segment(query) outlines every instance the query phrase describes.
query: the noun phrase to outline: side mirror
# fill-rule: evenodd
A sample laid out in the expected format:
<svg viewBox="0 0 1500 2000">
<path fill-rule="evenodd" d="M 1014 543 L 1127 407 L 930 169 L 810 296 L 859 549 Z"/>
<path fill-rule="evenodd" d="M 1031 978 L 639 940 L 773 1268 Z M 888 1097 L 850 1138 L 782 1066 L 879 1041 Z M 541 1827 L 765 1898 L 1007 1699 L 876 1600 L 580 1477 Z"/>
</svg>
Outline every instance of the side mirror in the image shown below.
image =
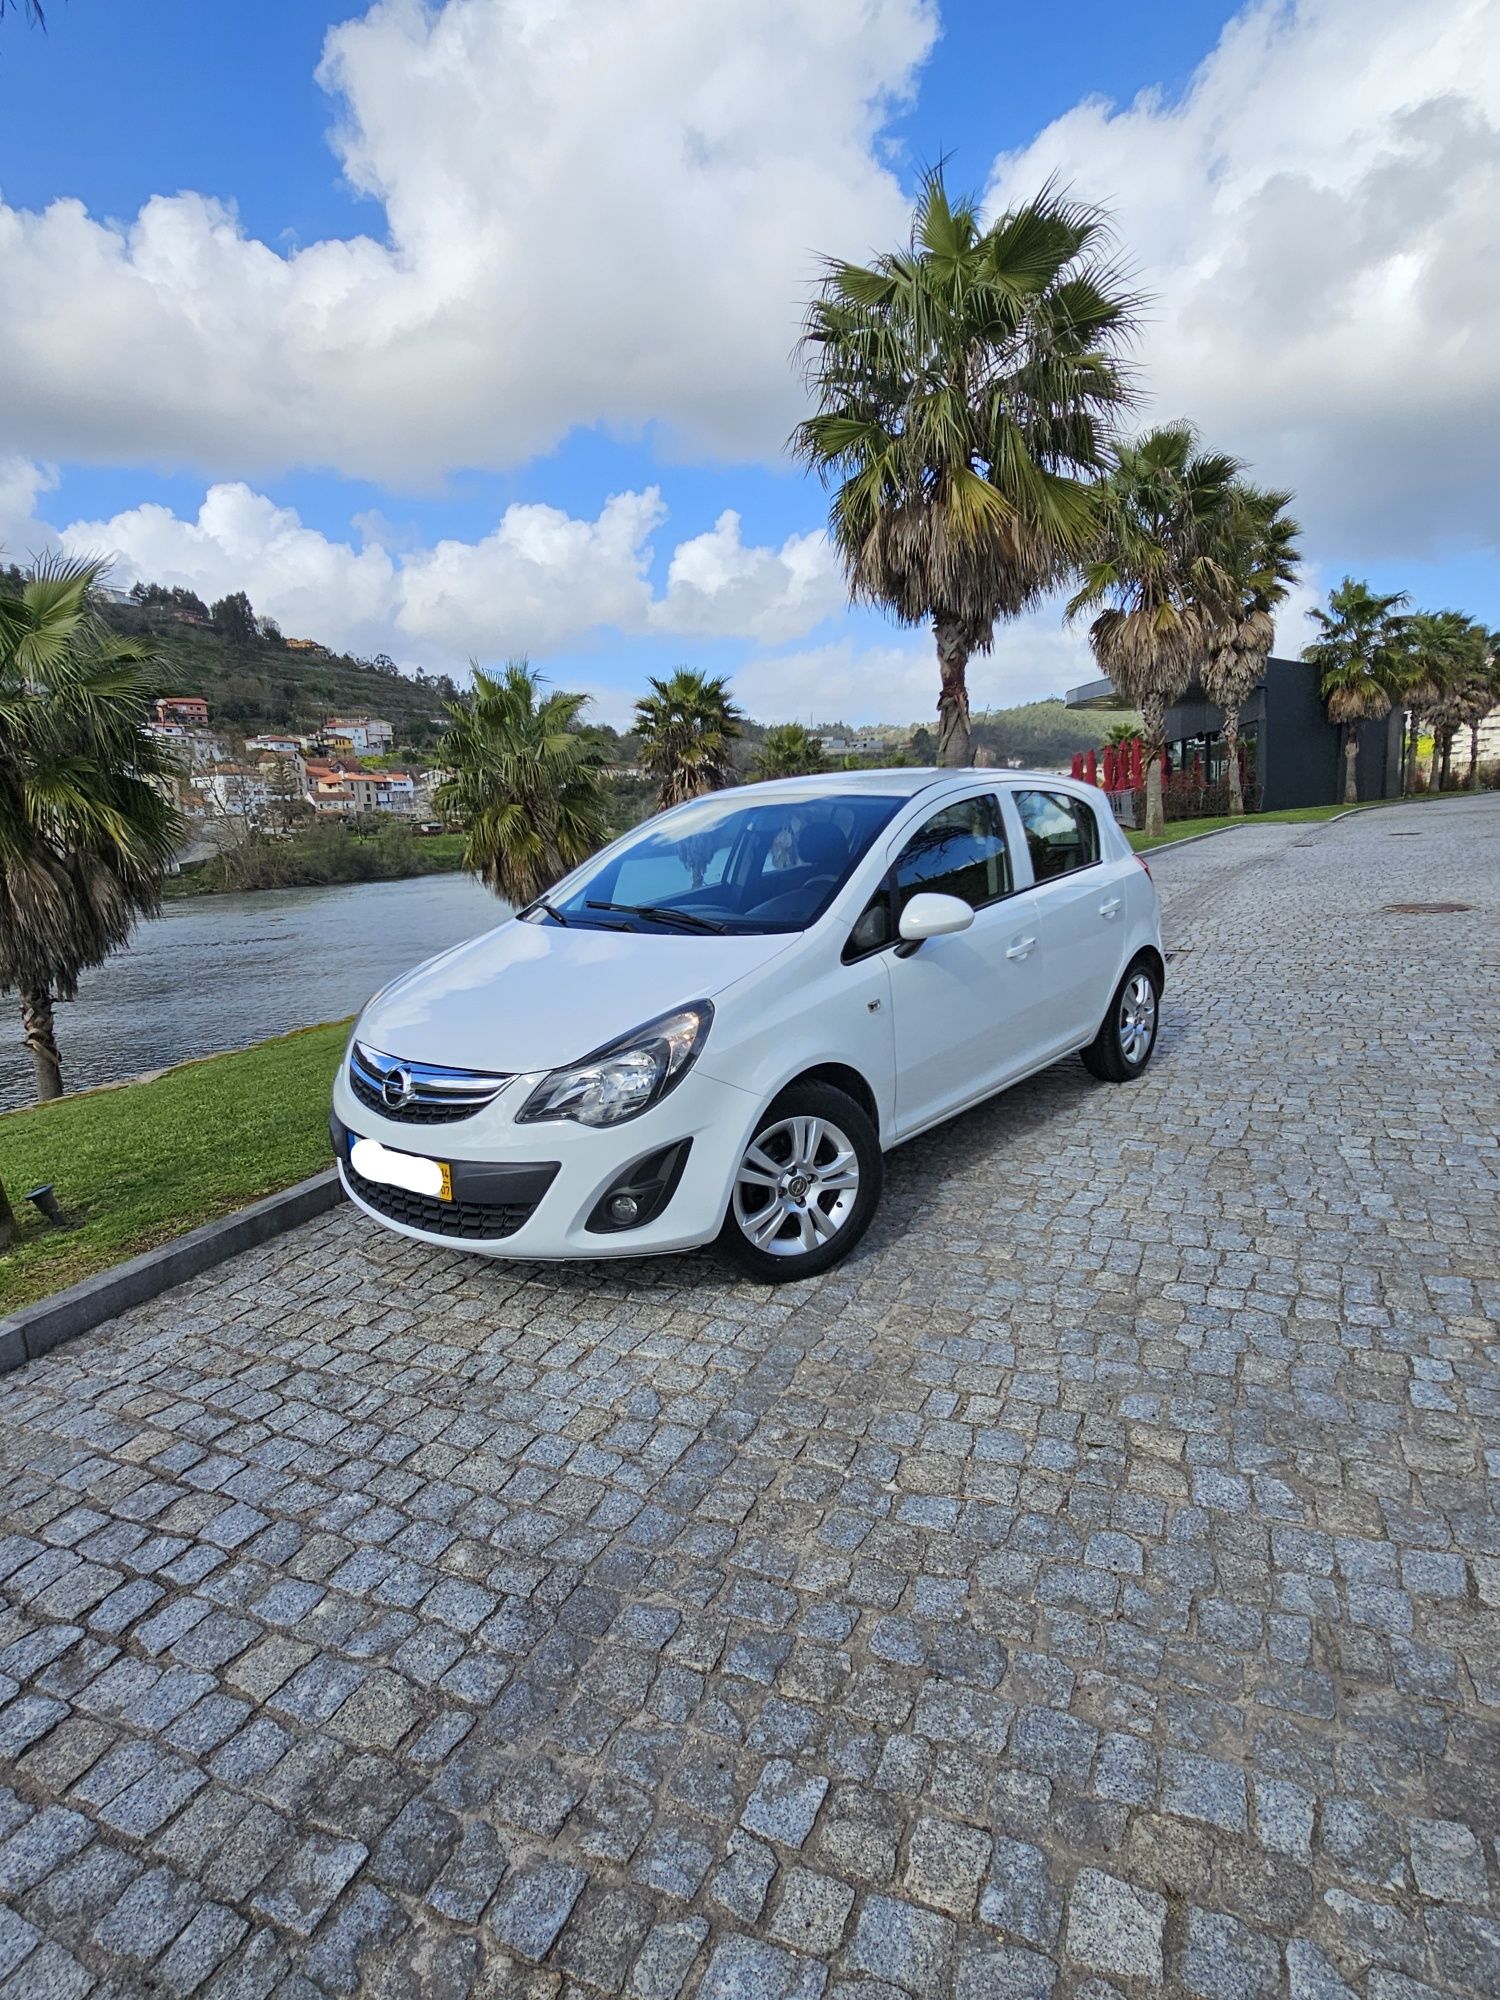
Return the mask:
<svg viewBox="0 0 1500 2000">
<path fill-rule="evenodd" d="M 960 898 L 946 894 L 923 892 L 912 897 L 905 905 L 899 923 L 900 942 L 896 948 L 896 956 L 910 956 L 928 939 L 958 933 L 970 927 L 974 920 L 974 910 Z"/>
</svg>

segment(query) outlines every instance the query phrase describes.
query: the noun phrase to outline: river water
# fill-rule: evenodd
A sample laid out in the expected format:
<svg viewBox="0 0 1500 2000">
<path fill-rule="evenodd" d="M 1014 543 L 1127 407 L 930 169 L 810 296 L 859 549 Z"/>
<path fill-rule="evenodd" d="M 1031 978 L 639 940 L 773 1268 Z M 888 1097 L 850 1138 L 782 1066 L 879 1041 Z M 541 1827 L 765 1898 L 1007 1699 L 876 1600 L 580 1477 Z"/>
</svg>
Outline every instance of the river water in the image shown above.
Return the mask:
<svg viewBox="0 0 1500 2000">
<path fill-rule="evenodd" d="M 508 909 L 466 875 L 442 874 L 395 882 L 211 896 L 167 903 L 162 916 L 139 926 L 129 947 L 83 977 L 77 1002 L 57 1008 L 57 1030 L 66 1086 L 73 1091 L 240 1046 L 290 1030 L 352 1014 L 389 978 L 419 961 L 502 920 Z M 0 1112 L 33 1100 L 32 1066 L 21 1034 L 15 997 L 0 998 Z"/>
</svg>

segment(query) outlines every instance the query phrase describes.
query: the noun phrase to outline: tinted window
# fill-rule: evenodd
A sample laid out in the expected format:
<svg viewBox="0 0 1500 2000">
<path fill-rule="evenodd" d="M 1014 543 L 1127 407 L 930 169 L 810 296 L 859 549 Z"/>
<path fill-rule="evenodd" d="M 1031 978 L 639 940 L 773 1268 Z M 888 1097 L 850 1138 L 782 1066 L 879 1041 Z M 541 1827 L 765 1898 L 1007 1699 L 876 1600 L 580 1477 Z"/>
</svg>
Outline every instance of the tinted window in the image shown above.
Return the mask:
<svg viewBox="0 0 1500 2000">
<path fill-rule="evenodd" d="M 649 821 L 554 905 L 568 924 L 617 925 L 651 931 L 787 932 L 805 929 L 820 917 L 903 801 L 893 795 L 817 794 L 778 800 L 732 791 L 719 792 Z"/>
<path fill-rule="evenodd" d="M 930 818 L 910 840 L 896 863 L 895 877 L 900 906 L 918 892 L 950 894 L 978 909 L 1011 891 L 1011 872 L 998 799 L 992 794 L 982 794 L 952 804 Z"/>
<path fill-rule="evenodd" d="M 1035 880 L 1041 883 L 1100 861 L 1100 828 L 1090 807 L 1067 794 L 1019 789 L 1014 796 L 1025 829 Z"/>
</svg>

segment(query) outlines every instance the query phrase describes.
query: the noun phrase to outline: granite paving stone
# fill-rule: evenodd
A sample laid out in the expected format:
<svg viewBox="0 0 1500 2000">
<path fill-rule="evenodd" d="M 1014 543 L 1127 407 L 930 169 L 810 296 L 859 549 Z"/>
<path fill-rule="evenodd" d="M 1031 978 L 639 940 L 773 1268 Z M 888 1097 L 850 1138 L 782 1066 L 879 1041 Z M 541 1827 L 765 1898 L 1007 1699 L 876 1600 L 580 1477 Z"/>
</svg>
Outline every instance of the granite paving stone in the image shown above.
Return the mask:
<svg viewBox="0 0 1500 2000">
<path fill-rule="evenodd" d="M 1158 1058 L 1131 1087 L 1098 1086 L 1071 1060 L 887 1156 L 885 1204 L 856 1256 L 819 1280 L 770 1290 L 695 1256 L 543 1268 L 419 1246 L 339 1208 L 0 1378 L 0 2000 L 325 2000 L 893 2000 L 927 1994 L 970 2000 L 1430 2000 L 1500 1990 L 1500 1140 L 1492 1115 L 1500 1090 L 1500 798 L 1488 794 L 1313 826 L 1256 825 L 1152 857 L 1170 959 Z"/>
</svg>

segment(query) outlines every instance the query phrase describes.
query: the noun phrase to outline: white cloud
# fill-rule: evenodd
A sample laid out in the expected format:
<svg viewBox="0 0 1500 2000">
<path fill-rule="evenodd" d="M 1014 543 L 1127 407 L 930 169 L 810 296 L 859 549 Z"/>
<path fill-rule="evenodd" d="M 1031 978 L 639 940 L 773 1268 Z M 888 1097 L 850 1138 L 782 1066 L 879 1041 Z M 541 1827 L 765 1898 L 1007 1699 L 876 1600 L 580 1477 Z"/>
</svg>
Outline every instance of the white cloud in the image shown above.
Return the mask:
<svg viewBox="0 0 1500 2000">
<path fill-rule="evenodd" d="M 53 490 L 58 482 L 55 470 L 15 454 L 0 454 L 0 554 L 7 562 L 24 561 L 32 554 L 50 545 L 53 538 L 51 531 L 37 518 L 37 503 L 43 493 Z"/>
<path fill-rule="evenodd" d="M 661 426 L 681 445 L 713 452 L 775 456 L 800 399 L 787 359 L 817 250 L 864 248 L 902 233 L 906 198 L 877 153 L 886 114 L 908 90 L 936 32 L 932 0 L 765 0 L 748 7 L 684 5 L 682 0 L 379 0 L 362 16 L 329 31 L 319 76 L 343 109 L 333 141 L 349 181 L 383 208 L 385 236 L 318 242 L 284 256 L 244 233 L 233 210 L 195 193 L 153 197 L 128 223 L 101 222 L 67 198 L 36 214 L 0 206 L 0 263 L 7 303 L 6 364 L 0 375 L 0 426 L 17 449 L 70 459 L 186 464 L 239 473 L 303 464 L 395 481 L 431 482 L 453 467 L 521 463 L 578 425 Z"/>
<path fill-rule="evenodd" d="M 711 531 L 679 544 L 670 563 L 665 601 L 656 608 L 653 621 L 658 629 L 690 635 L 734 634 L 772 643 L 803 634 L 847 604 L 847 589 L 838 563 L 822 530 L 789 536 L 779 550 L 744 546 L 739 514 L 726 509 Z"/>
<path fill-rule="evenodd" d="M 117 582 L 152 581 L 191 588 L 208 600 L 239 589 L 288 633 L 436 667 L 523 654 L 542 659 L 584 642 L 595 632 L 781 642 L 808 633 L 847 601 L 837 567 L 822 531 L 789 537 L 780 549 L 745 545 L 737 515 L 725 513 L 711 532 L 680 542 L 668 563 L 666 589 L 656 597 L 649 578 L 654 536 L 667 514 L 658 488 L 613 495 L 591 521 L 544 504 L 512 503 L 491 533 L 472 543 L 448 538 L 427 549 L 395 536 L 375 539 L 383 524 L 360 517 L 362 548 L 327 536 L 242 482 L 215 484 L 191 520 L 154 503 L 54 530 L 31 518 L 51 475 L 24 460 L 0 459 L 0 537 L 20 550 L 54 542 L 70 551 L 111 557 Z M 7 524 L 25 521 L 27 534 L 7 534 Z"/>
<path fill-rule="evenodd" d="M 935 726 L 939 679 L 932 636 L 927 632 L 895 635 L 885 642 L 865 642 L 851 634 L 822 645 L 753 658 L 734 675 L 733 692 L 748 712 L 763 720 L 842 721 L 854 724 L 907 721 Z M 993 652 L 971 657 L 967 676 L 973 711 L 1056 696 L 1096 675 L 1083 632 L 1063 625 L 1059 603 L 997 627 Z"/>
<path fill-rule="evenodd" d="M 1310 540 L 1359 550 L 1364 558 L 1430 553 L 1449 538 L 1500 546 L 1500 491 L 1493 472 L 1500 446 L 1500 13 L 1491 0 L 1306 0 L 1257 6 L 1233 20 L 1179 103 L 1151 91 L 1123 110 L 1093 99 L 1065 114 L 1023 150 L 997 160 L 990 200 L 1000 204 L 1032 190 L 1051 172 L 1111 206 L 1126 253 L 1156 301 L 1143 342 L 1144 377 L 1156 414 L 1193 416 L 1211 440 L 1249 456 L 1264 481 L 1295 486 Z"/>
</svg>

